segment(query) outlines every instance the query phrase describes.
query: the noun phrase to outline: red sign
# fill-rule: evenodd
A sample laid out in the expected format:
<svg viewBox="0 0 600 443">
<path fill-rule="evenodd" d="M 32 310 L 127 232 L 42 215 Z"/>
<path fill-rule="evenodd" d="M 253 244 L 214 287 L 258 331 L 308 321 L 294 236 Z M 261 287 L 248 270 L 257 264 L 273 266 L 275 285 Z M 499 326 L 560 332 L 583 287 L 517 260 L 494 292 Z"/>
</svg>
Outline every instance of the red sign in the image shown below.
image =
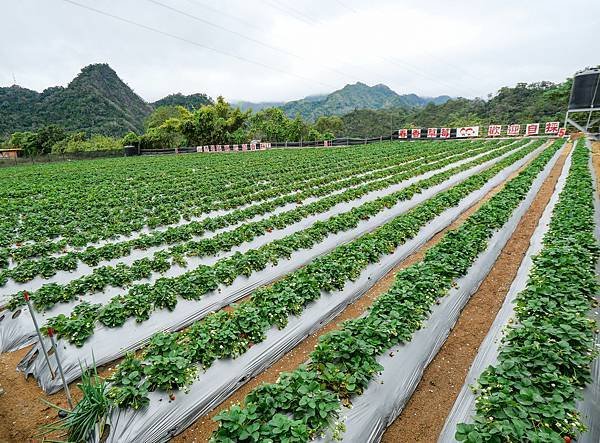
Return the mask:
<svg viewBox="0 0 600 443">
<path fill-rule="evenodd" d="M 566 128 L 565 127 L 561 127 L 563 128 L 560 128 L 557 134 L 558 137 L 561 138 L 565 136 L 566 132 Z"/>
<path fill-rule="evenodd" d="M 398 132 L 398 138 L 402 139 L 406 139 L 408 136 L 408 130 L 406 129 L 400 129 Z"/>
<path fill-rule="evenodd" d="M 545 134 L 557 134 L 559 131 L 560 122 L 547 122 L 545 125 Z"/>
<path fill-rule="evenodd" d="M 437 136 L 437 128 L 428 128 L 427 133 L 427 137 L 430 138 L 436 138 Z"/>
<path fill-rule="evenodd" d="M 531 123 L 526 125 L 526 134 L 527 136 L 536 135 L 539 133 L 539 129 L 540 125 L 539 123 Z"/>
<path fill-rule="evenodd" d="M 246 151 L 248 146 L 247 144 L 243 144 L 241 145 L 242 147 L 242 151 Z"/>
<path fill-rule="evenodd" d="M 421 130 L 420 128 L 416 128 L 411 130 L 411 138 L 415 139 L 416 138 L 420 138 L 421 136 Z"/>
<path fill-rule="evenodd" d="M 450 128 L 441 128 L 440 131 L 440 137 L 443 138 L 450 138 L 451 130 Z"/>
<path fill-rule="evenodd" d="M 520 134 L 520 124 L 512 124 L 507 127 L 507 135 L 511 136 L 515 136 Z"/>
<path fill-rule="evenodd" d="M 488 130 L 488 136 L 500 136 L 501 134 L 502 125 L 489 125 Z"/>
</svg>

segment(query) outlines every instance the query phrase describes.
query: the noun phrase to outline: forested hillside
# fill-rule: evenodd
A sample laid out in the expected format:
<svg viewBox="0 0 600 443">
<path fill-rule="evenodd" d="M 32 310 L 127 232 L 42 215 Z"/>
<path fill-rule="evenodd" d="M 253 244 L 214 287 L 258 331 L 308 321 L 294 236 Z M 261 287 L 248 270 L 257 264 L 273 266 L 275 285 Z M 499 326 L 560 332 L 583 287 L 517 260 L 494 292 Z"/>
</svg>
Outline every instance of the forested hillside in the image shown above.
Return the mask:
<svg viewBox="0 0 600 443">
<path fill-rule="evenodd" d="M 310 121 L 315 121 L 318 117 L 332 115 L 342 115 L 357 109 L 370 109 L 375 110 L 389 108 L 403 107 L 407 108 L 424 106 L 428 103 L 443 103 L 451 97 L 445 96 L 430 98 L 420 97 L 414 94 L 399 95 L 384 84 L 379 84 L 371 87 L 363 83 L 359 82 L 345 86 L 341 89 L 324 96 L 314 96 L 295 101 L 288 102 L 281 107 L 288 116 L 293 117 L 297 115 Z"/>
<path fill-rule="evenodd" d="M 572 83 L 570 79 L 559 84 L 546 81 L 528 84 L 520 83 L 513 87 L 503 87 L 495 95 L 488 97 L 488 100 L 458 98 L 449 100 L 441 104 L 430 103 L 423 107 L 410 109 L 402 108 L 375 110 L 356 110 L 342 116 L 345 135 L 361 137 L 379 136 L 402 127 L 433 127 L 496 123 L 500 124 L 538 122 L 563 119 L 566 110 Z"/>
<path fill-rule="evenodd" d="M 152 103 L 153 107 L 156 108 L 162 106 L 182 106 L 190 110 L 198 108 L 204 105 L 207 105 L 213 103 L 212 99 L 205 94 L 199 93 L 188 95 L 184 95 L 180 93 L 171 94 L 159 100 Z"/>
<path fill-rule="evenodd" d="M 143 129 L 143 121 L 152 112 L 153 107 L 132 91 L 107 64 L 97 64 L 84 67 L 80 74 L 65 87 L 51 87 L 41 93 L 16 86 L 0 88 L 0 136 L 6 136 L 15 131 L 34 130 L 47 125 L 56 124 L 70 131 L 81 131 L 118 136 L 130 131 L 139 131 Z"/>
</svg>

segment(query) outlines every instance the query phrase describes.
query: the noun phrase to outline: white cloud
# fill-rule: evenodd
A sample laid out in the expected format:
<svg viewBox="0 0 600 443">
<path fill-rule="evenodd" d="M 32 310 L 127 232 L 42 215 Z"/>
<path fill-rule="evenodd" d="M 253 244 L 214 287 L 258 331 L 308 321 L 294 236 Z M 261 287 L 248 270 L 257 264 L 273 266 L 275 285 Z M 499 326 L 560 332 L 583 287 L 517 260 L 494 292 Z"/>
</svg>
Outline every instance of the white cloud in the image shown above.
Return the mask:
<svg viewBox="0 0 600 443">
<path fill-rule="evenodd" d="M 502 86 L 542 80 L 561 81 L 583 66 L 599 63 L 600 41 L 597 34 L 600 3 L 594 0 L 573 0 L 567 4 L 553 0 L 509 1 L 373 0 L 367 3 L 357 0 L 138 0 L 73 0 L 88 6 L 128 19 L 196 43 L 187 43 L 77 7 L 62 0 L 22 0 L 2 3 L 3 25 L 0 29 L 0 86 L 13 84 L 13 74 L 21 86 L 39 90 L 58 84 L 66 85 L 84 65 L 97 62 L 108 62 L 133 89 L 147 100 L 154 100 L 173 92 L 205 92 L 213 96 L 260 101 L 293 99 L 316 93 L 328 92 L 351 82 L 384 83 L 400 93 L 414 92 L 423 95 L 484 96 Z M 185 16 L 154 3 L 159 2 L 198 18 Z M 217 27 L 224 27 L 262 43 L 253 42 Z M 256 62 L 250 63 L 218 53 L 223 52 Z M 197 45 L 209 46 L 220 52 L 203 49 Z"/>
</svg>

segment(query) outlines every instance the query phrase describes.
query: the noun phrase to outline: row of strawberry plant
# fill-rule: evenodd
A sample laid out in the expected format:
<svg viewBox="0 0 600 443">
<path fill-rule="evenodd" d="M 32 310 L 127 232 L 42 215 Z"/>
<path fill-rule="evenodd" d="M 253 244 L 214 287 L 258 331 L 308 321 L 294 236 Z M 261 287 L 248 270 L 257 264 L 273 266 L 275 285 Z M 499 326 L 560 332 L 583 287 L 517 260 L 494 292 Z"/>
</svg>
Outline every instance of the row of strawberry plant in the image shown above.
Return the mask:
<svg viewBox="0 0 600 443">
<path fill-rule="evenodd" d="M 392 287 L 375 301 L 366 315 L 343 323 L 340 328 L 321 336 L 307 363 L 292 372 L 282 374 L 277 382 L 260 386 L 247 395 L 242 404 L 236 404 L 216 416 L 220 428 L 212 436 L 213 442 L 255 442 L 272 440 L 276 437 L 293 441 L 306 441 L 321 434 L 338 419 L 341 404 L 350 404 L 353 396 L 360 395 L 377 373 L 384 369 L 377 361 L 377 357 L 389 351 L 391 347 L 411 340 L 413 334 L 422 327 L 436 301 L 448 293 L 458 278 L 465 275 L 476 259 L 486 248 L 494 232 L 503 226 L 526 196 L 533 182 L 561 145 L 560 140 L 543 153 L 465 221 L 460 227 L 447 233 L 438 244 L 427 251 L 423 260 L 397 273 Z"/>
<path fill-rule="evenodd" d="M 354 167 L 350 169 L 343 166 L 344 161 L 337 162 L 326 170 L 319 170 L 311 174 L 301 173 L 302 181 L 298 181 L 297 175 L 286 181 L 285 187 L 281 184 L 272 187 L 268 190 L 253 194 L 243 191 L 243 195 L 232 196 L 223 194 L 225 201 L 221 201 L 221 206 L 213 205 L 213 209 L 231 209 L 237 206 L 267 199 L 291 193 L 296 193 L 300 189 L 306 190 L 313 186 L 327 184 L 331 185 L 333 180 L 339 180 L 357 174 L 361 174 L 377 168 L 404 162 L 419 158 L 427 157 L 428 152 L 434 152 L 439 151 L 440 147 L 431 142 L 427 144 L 421 144 L 417 147 L 402 149 L 402 158 L 398 158 L 399 151 L 387 156 L 383 155 L 386 151 L 382 151 L 379 156 L 358 163 L 353 163 Z M 49 240 L 23 245 L 10 249 L 0 250 L 0 264 L 7 268 L 8 256 L 17 261 L 36 256 L 43 256 L 52 253 L 65 252 L 67 247 L 67 239 L 56 241 Z M 126 246 L 114 245 L 107 245 L 103 250 L 111 247 L 112 257 L 120 250 L 126 250 Z M 90 247 L 89 256 L 92 263 L 96 255 L 102 257 L 102 251 L 97 251 Z M 287 203 L 295 201 L 299 196 L 287 195 L 285 201 Z M 193 213 L 196 215 L 209 211 L 209 206 Z M 460 147 L 460 143 L 454 143 L 444 148 Z M 183 214 L 183 219 L 190 219 L 190 215 Z M 140 224 L 139 228 L 143 227 L 143 220 L 139 220 Z M 263 204 L 269 205 L 269 201 Z"/>
<path fill-rule="evenodd" d="M 237 189 L 237 198 L 250 190 L 276 187 L 291 174 L 299 177 L 317 168 L 322 172 L 330 165 L 328 157 L 344 162 L 343 150 L 327 150 L 327 155 L 309 150 L 292 152 L 272 151 L 253 156 L 229 157 L 226 161 L 202 156 L 141 160 L 81 163 L 81 170 L 53 176 L 43 181 L 45 168 L 38 168 L 38 176 L 27 177 L 23 172 L 8 174 L 0 171 L 0 182 L 8 182 L 9 186 L 0 190 L 0 199 L 4 204 L 0 209 L 3 219 L 0 239 L 5 247 L 16 241 L 37 240 L 61 235 L 76 244 L 83 245 L 98 238 L 139 230 L 146 223 L 150 225 L 171 223 L 202 210 L 204 206 L 197 203 L 205 196 L 210 200 Z M 392 143 L 381 146 L 347 150 L 348 156 L 367 157 L 376 155 L 381 151 L 393 153 Z M 59 165 L 50 171 L 70 169 L 68 165 Z"/>
<path fill-rule="evenodd" d="M 194 240 L 183 243 L 167 251 L 159 251 L 151 258 L 144 258 L 137 260 L 130 266 L 119 264 L 115 266 L 104 266 L 96 269 L 90 274 L 81 277 L 63 285 L 52 283 L 46 284 L 30 295 L 37 310 L 46 310 L 59 302 L 68 302 L 79 296 L 103 290 L 108 286 L 123 287 L 137 280 L 150 277 L 153 272 L 163 272 L 171 268 L 175 263 L 181 266 L 186 266 L 185 255 L 202 256 L 210 256 L 222 251 L 230 250 L 234 247 L 277 229 L 281 229 L 298 222 L 309 216 L 324 212 L 338 204 L 355 200 L 369 193 L 383 189 L 417 175 L 437 169 L 478 154 L 480 150 L 473 150 L 462 154 L 453 152 L 450 157 L 447 152 L 431 157 L 428 164 L 417 166 L 414 162 L 396 171 L 392 176 L 330 196 L 309 204 L 282 213 L 260 221 L 245 224 L 231 231 L 224 232 L 208 239 Z M 14 309 L 25 303 L 22 291 L 11 297 L 8 307 Z M 502 149 L 499 154 L 516 147 L 512 146 Z"/>
<path fill-rule="evenodd" d="M 342 189 L 343 186 L 350 186 L 360 182 L 360 177 L 368 175 L 367 180 L 384 176 L 386 171 L 402 164 L 420 159 L 427 160 L 428 156 L 443 151 L 454 151 L 458 152 L 474 144 L 465 142 L 445 145 L 435 144 L 423 145 L 403 150 L 401 158 L 392 155 L 388 156 L 380 156 L 362 162 L 351 167 L 342 166 L 338 163 L 324 171 L 318 171 L 312 174 L 303 174 L 304 181 L 291 180 L 290 186 L 279 186 L 272 190 L 278 192 L 269 196 L 273 198 L 287 193 L 296 192 L 296 194 L 286 195 L 273 203 L 269 202 L 261 203 L 267 208 L 272 208 L 313 196 L 322 194 L 303 194 L 309 189 L 316 186 L 330 186 L 332 190 Z M 7 251 L 8 256 L 17 262 L 30 258 L 61 252 L 67 247 L 66 239 L 56 242 L 49 241 L 23 245 Z M 161 236 L 167 236 L 167 240 L 171 242 L 188 239 L 190 237 L 178 237 L 173 231 L 173 227 L 164 232 L 156 232 L 152 234 L 141 236 L 147 240 L 139 239 L 139 243 L 132 246 L 142 248 L 160 245 Z M 113 253 L 104 258 L 102 251 L 90 246 L 79 259 L 90 265 L 94 265 L 101 259 L 109 259 L 118 257 Z M 487 143 L 475 145 L 492 149 L 495 144 Z M 126 246 L 107 245 L 115 248 L 127 251 Z M 264 209 L 260 212 L 251 213 L 255 215 L 268 212 L 268 209 Z M 352 177 L 357 181 L 348 183 L 348 177 Z M 335 182 L 343 179 L 347 179 L 337 186 Z M 235 206 L 235 204 L 228 203 L 229 208 Z M 243 220 L 238 217 L 237 221 Z"/>
<path fill-rule="evenodd" d="M 393 253 L 397 247 L 414 237 L 422 227 L 448 208 L 456 206 L 467 195 L 478 189 L 499 172 L 523 156 L 523 150 L 441 193 L 399 216 L 374 231 L 336 249 L 270 286 L 256 290 L 251 298 L 230 310 L 213 313 L 181 332 L 156 334 L 139 358 L 130 355 L 118 367 L 111 379 L 112 383 L 109 395 L 118 406 L 138 408 L 146 404 L 148 390 L 172 390 L 181 388 L 192 382 L 199 364 L 206 369 L 217 359 L 234 358 L 245 352 L 255 343 L 263 341 L 269 328 L 274 327 L 284 328 L 290 316 L 300 314 L 306 305 L 320 297 L 323 291 L 341 290 L 348 281 L 356 279 L 369 264 L 378 262 L 383 256 Z M 546 162 L 557 148 L 545 150 L 529 169 Z"/>
<path fill-rule="evenodd" d="M 321 242 L 329 235 L 356 227 L 361 220 L 367 219 L 382 211 L 410 198 L 425 189 L 443 182 L 455 174 L 491 160 L 500 155 L 500 150 L 413 184 L 397 192 L 366 203 L 347 212 L 331 217 L 327 221 L 314 223 L 311 227 L 244 253 L 236 253 L 232 256 L 221 259 L 213 266 L 201 266 L 178 277 L 158 279 L 153 285 L 147 284 L 134 285 L 126 295 L 114 297 L 105 305 L 84 302 L 75 307 L 69 317 L 61 314 L 48 320 L 47 325 L 55 330 L 59 337 L 64 337 L 76 346 L 81 346 L 87 338 L 93 334 L 97 321 L 107 327 L 118 327 L 123 325 L 128 318 L 135 318 L 138 323 L 148 320 L 154 311 L 163 309 L 174 310 L 178 302 L 178 297 L 188 300 L 197 300 L 205 294 L 218 288 L 219 284 L 230 285 L 239 276 L 249 276 L 256 271 L 264 270 L 269 264 L 276 264 L 283 259 L 288 259 L 294 251 L 311 248 L 316 244 Z M 511 163 L 526 155 L 540 145 L 543 141 L 537 141 L 509 156 Z"/>
<path fill-rule="evenodd" d="M 316 170 L 312 163 L 308 164 L 312 168 L 312 172 L 303 167 L 302 162 L 296 161 L 296 169 L 287 173 L 278 170 L 278 181 L 277 186 L 271 186 L 271 188 L 276 188 L 286 184 L 296 183 L 300 184 L 310 179 L 323 178 L 331 172 L 343 171 L 353 164 L 359 172 L 361 167 L 368 167 L 367 163 L 372 161 L 381 162 L 398 156 L 398 152 L 393 151 L 389 152 L 389 149 L 381 149 L 380 156 L 373 155 L 372 151 L 366 150 L 370 155 L 365 157 L 364 153 L 361 151 L 359 156 L 348 155 L 349 159 L 345 159 L 335 162 L 333 166 L 326 164 L 321 164 Z M 67 244 L 67 239 L 56 242 L 42 242 L 39 244 L 23 245 L 16 251 L 23 251 L 22 254 L 42 253 L 48 251 L 60 252 Z M 12 199 L 17 208 L 17 203 L 20 210 L 27 213 L 29 218 L 35 215 L 35 211 L 24 203 L 23 199 L 15 198 Z M 219 185 L 211 189 L 221 190 L 218 195 L 229 197 L 232 190 L 231 186 L 225 186 L 227 177 L 220 177 L 223 182 L 219 188 Z M 255 191 L 255 187 L 252 183 L 245 180 L 236 189 L 243 189 L 245 194 L 252 194 L 247 191 L 249 187 Z M 69 202 L 71 197 L 68 192 L 68 189 L 61 189 L 63 199 Z M 60 218 L 61 212 L 59 208 L 53 206 L 53 210 L 57 212 L 56 217 Z M 189 212 L 182 214 L 184 218 L 191 216 Z M 202 182 L 198 183 L 200 189 L 203 189 Z M 178 186 L 180 192 L 187 191 Z M 101 201 L 104 205 L 106 200 L 112 200 L 108 198 Z M 282 178 L 286 179 L 285 183 L 281 182 Z M 58 220 L 47 220 L 52 223 Z M 38 199 L 36 198 L 36 205 L 39 205 Z M 194 204 L 198 205 L 198 201 L 194 200 Z M 189 211 L 189 207 L 185 207 L 185 211 Z M 232 196 L 238 198 L 239 194 Z M 78 202 L 76 197 L 73 202 Z M 18 226 L 16 220 L 14 226 Z"/>
<path fill-rule="evenodd" d="M 281 205 L 306 198 L 336 191 L 365 182 L 383 177 L 390 177 L 387 181 L 391 182 L 403 172 L 423 162 L 421 157 L 381 171 L 373 172 L 363 176 L 344 179 L 331 184 L 327 183 L 316 188 L 309 188 L 295 195 L 291 194 L 269 202 L 229 213 L 223 216 L 209 218 L 166 230 L 144 235 L 132 240 L 107 245 L 100 247 L 90 247 L 81 252 L 73 251 L 59 257 L 46 257 L 40 260 L 30 260 L 24 261 L 14 268 L 5 270 L 0 273 L 0 285 L 10 277 L 18 282 L 26 282 L 38 275 L 48 279 L 59 271 L 76 271 L 79 261 L 91 266 L 97 265 L 100 261 L 114 259 L 130 253 L 135 248 L 146 248 L 150 246 L 158 246 L 165 242 L 173 243 L 191 240 L 192 237 L 204 234 L 207 229 L 213 230 L 220 229 L 247 219 L 274 209 L 274 205 Z M 427 163 L 431 163 L 442 158 L 449 158 L 449 154 L 455 156 L 468 150 L 468 144 L 461 148 L 456 147 L 451 154 L 448 149 L 438 154 L 427 156 Z M 185 251 L 185 246 L 179 244 L 172 253 L 182 255 Z M 474 154 L 487 149 L 486 147 L 470 151 Z M 160 253 L 158 259 L 161 263 L 160 268 L 164 260 L 164 254 Z M 200 243 L 217 243 L 211 240 L 201 240 Z"/>
<path fill-rule="evenodd" d="M 594 232 L 594 213 L 592 180 L 588 165 L 589 151 L 582 142 L 575 148 L 569 175 L 553 213 L 549 228 L 543 240 L 543 249 L 534 259 L 526 288 L 518 294 L 515 303 L 515 322 L 511 322 L 502 342 L 497 363 L 487 368 L 478 379 L 475 390 L 478 395 L 474 423 L 457 425 L 456 440 L 470 442 L 493 441 L 531 441 L 560 442 L 569 441 L 586 429 L 575 406 L 582 390 L 590 380 L 590 364 L 598 354 L 594 344 L 596 324 L 587 314 L 596 306 L 595 298 L 600 290 L 595 270 L 600 251 Z"/>
</svg>

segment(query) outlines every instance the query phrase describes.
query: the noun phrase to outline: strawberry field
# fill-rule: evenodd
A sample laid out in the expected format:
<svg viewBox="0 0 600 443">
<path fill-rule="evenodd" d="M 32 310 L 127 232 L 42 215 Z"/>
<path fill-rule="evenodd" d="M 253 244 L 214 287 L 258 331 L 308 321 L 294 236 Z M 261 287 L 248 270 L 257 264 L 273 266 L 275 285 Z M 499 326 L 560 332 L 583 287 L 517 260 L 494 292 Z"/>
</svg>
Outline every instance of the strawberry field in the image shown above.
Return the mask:
<svg viewBox="0 0 600 443">
<path fill-rule="evenodd" d="M 515 138 L 511 139 L 384 142 L 352 147 L 272 150 L 239 154 L 201 154 L 93 160 L 0 169 L 0 348 L 4 378 L 19 373 L 12 386 L 3 386 L 8 407 L 0 416 L 4 421 L 23 411 L 31 416 L 31 428 L 19 430 L 21 439 L 124 442 L 193 441 L 233 442 L 404 441 L 399 435 L 416 435 L 414 441 L 530 442 L 600 441 L 597 266 L 600 206 L 598 202 L 595 147 L 585 139 Z M 454 352 L 465 368 L 459 380 L 435 401 L 437 422 L 424 418 L 437 437 L 419 437 L 419 429 L 403 419 L 403 410 L 431 390 L 420 381 L 431 367 L 454 368 L 452 361 L 441 361 L 452 335 L 463 330 L 477 351 L 467 357 Z M 470 309 L 503 259 L 514 263 L 515 275 L 505 272 L 495 286 L 506 286 L 484 310 L 490 320 L 471 335 Z M 57 360 L 77 400 L 74 408 L 66 406 Z M 27 400 L 35 396 L 61 404 L 61 416 Z M 521 249 L 506 257 L 517 238 Z M 32 313 L 40 328 L 41 340 L 32 321 Z"/>
</svg>

